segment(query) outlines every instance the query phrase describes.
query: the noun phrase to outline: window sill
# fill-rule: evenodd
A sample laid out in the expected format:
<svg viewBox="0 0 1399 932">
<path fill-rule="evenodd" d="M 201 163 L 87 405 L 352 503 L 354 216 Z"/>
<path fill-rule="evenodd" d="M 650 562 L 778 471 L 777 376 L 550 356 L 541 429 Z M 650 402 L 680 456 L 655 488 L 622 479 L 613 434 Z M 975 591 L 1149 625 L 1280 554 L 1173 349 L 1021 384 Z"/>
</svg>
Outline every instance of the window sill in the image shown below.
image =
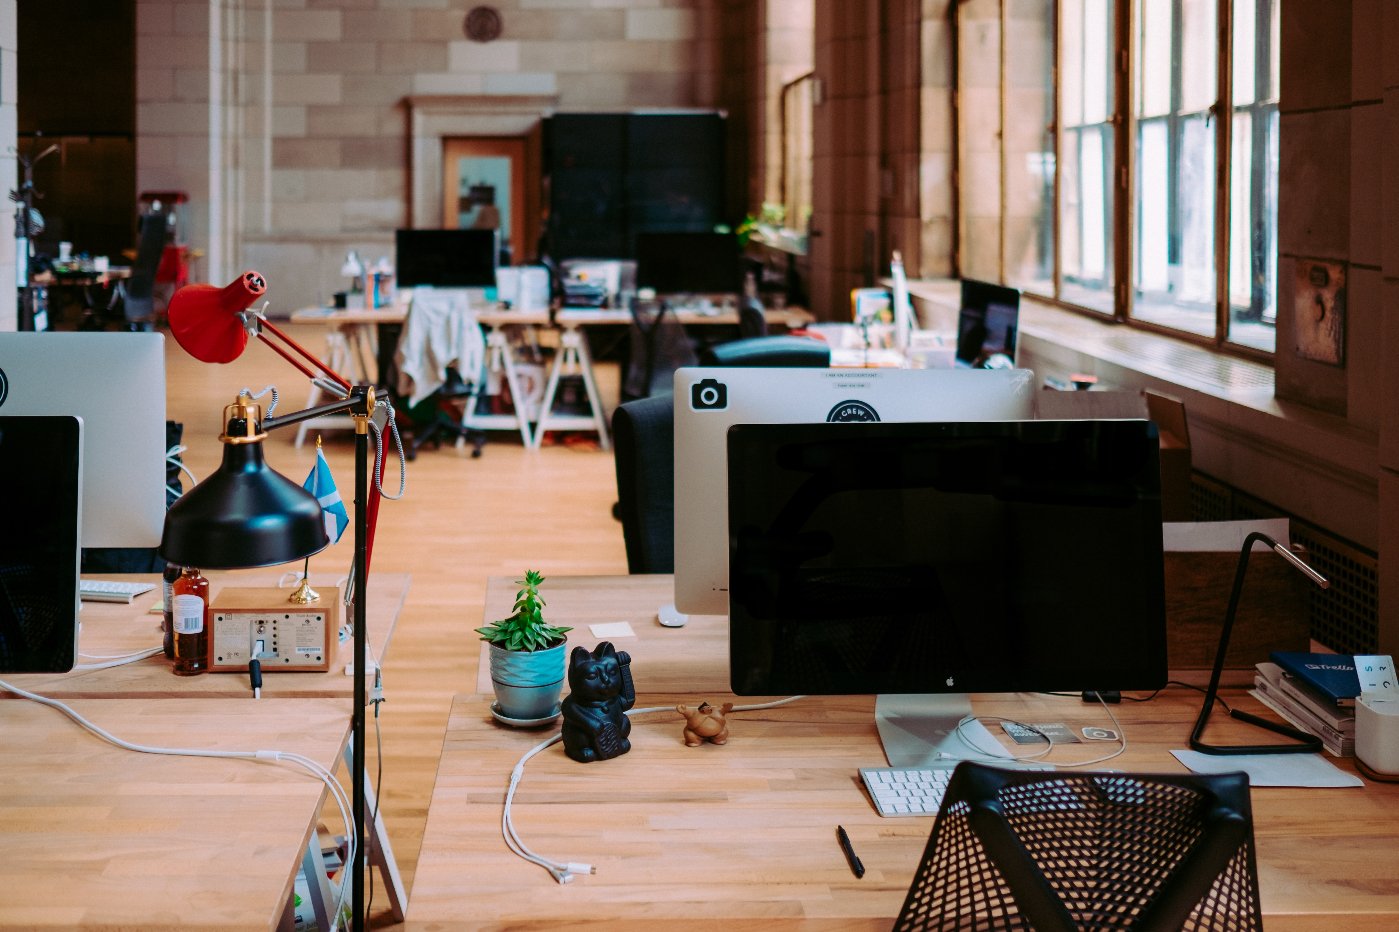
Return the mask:
<svg viewBox="0 0 1399 932">
<path fill-rule="evenodd" d="M 1344 418 L 1276 399 L 1273 367 L 1153 332 L 1106 322 L 1027 298 L 1022 303 L 1017 364 L 1035 370 L 1037 377 L 1066 379 L 1071 373 L 1095 374 L 1104 389 L 1149 390 L 1180 399 L 1186 407 L 1194 468 L 1365 547 L 1377 547 L 1378 441 L 1376 433 L 1350 425 Z M 955 281 L 917 281 L 908 285 L 924 327 L 954 331 L 961 286 Z"/>
</svg>

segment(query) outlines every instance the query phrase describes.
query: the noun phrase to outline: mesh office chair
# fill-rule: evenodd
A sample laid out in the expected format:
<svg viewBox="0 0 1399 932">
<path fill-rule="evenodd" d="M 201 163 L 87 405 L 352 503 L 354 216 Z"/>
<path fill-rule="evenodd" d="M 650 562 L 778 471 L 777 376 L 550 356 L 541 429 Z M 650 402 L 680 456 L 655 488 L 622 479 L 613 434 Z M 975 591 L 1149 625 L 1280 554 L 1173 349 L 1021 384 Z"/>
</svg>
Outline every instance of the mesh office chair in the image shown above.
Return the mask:
<svg viewBox="0 0 1399 932">
<path fill-rule="evenodd" d="M 122 302 L 124 318 L 128 328 L 150 330 L 156 317 L 155 300 L 156 275 L 166 243 L 167 217 L 163 213 L 145 214 L 141 219 L 137 255 L 132 265 L 130 277 L 124 282 L 120 282 L 113 297 L 113 303 L 119 298 Z"/>
<path fill-rule="evenodd" d="M 942 803 L 918 871 L 894 929 L 899 930 L 1031 930 L 1057 932 L 1080 929 L 1215 932 L 1262 929 L 1247 776 L 1241 773 L 1214 775 L 1153 775 L 1003 770 L 965 761 L 958 765 Z"/>
</svg>

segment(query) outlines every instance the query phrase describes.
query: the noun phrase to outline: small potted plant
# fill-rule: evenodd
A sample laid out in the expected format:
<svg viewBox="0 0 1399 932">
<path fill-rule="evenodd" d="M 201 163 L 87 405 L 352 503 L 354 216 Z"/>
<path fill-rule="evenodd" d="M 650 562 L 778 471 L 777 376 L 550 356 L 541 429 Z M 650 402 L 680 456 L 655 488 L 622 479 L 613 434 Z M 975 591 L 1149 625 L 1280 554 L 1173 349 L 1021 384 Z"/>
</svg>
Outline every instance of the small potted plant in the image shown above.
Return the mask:
<svg viewBox="0 0 1399 932">
<path fill-rule="evenodd" d="M 565 676 L 566 633 L 572 628 L 551 625 L 544 620 L 542 611 L 545 604 L 538 590 L 545 578 L 537 571 L 527 570 L 523 579 L 516 582 L 523 587 L 517 594 L 513 615 L 476 630 L 489 645 L 490 668 L 496 700 L 492 712 L 499 721 L 515 725 L 540 725 L 551 721 L 559 714 L 559 701 Z"/>
</svg>

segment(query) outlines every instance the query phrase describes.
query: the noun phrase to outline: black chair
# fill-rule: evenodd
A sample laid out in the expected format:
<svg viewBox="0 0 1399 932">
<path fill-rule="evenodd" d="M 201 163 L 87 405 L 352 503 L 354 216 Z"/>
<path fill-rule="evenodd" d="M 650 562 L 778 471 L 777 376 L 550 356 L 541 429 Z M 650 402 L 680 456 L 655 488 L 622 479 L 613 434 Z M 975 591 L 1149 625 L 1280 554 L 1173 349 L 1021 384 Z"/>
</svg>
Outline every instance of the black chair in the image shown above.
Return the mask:
<svg viewBox="0 0 1399 932">
<path fill-rule="evenodd" d="M 761 302 L 755 297 L 745 296 L 741 301 L 739 308 L 739 338 L 743 339 L 766 336 L 768 332 L 765 311 Z"/>
<path fill-rule="evenodd" d="M 699 355 L 699 364 L 707 366 L 791 367 L 828 367 L 830 363 L 830 346 L 823 341 L 815 338 L 787 335 L 773 335 L 734 340 L 705 347 Z"/>
<path fill-rule="evenodd" d="M 1216 932 L 1262 929 L 1248 782 L 1246 774 L 1180 775 L 1005 770 L 964 761 L 955 770 L 895 930 L 1029 930 L 1057 932 L 1082 929 Z"/>
<path fill-rule="evenodd" d="M 156 317 L 154 302 L 156 275 L 166 243 L 167 218 L 165 214 L 147 214 L 142 217 L 137 254 L 132 266 L 130 276 L 118 286 L 114 299 L 121 299 L 124 319 L 129 328 L 147 330 L 151 328 Z"/>
<path fill-rule="evenodd" d="M 632 319 L 626 365 L 621 390 L 621 398 L 625 401 L 671 392 L 675 369 L 696 364 L 695 351 L 688 335 L 674 312 L 666 302 L 633 300 L 630 310 Z"/>
<path fill-rule="evenodd" d="M 410 461 L 415 460 L 422 447 L 430 444 L 435 449 L 445 440 L 461 439 L 468 441 L 472 447 L 471 458 L 480 458 L 487 438 L 483 430 L 466 426 L 464 422 L 465 409 L 473 395 L 479 401 L 483 396 L 480 386 L 465 382 L 456 368 L 449 366 L 446 370 L 446 380 L 442 386 L 418 406 L 408 409 L 411 437 L 404 456 Z"/>
<path fill-rule="evenodd" d="M 612 425 L 618 497 L 615 513 L 622 523 L 629 573 L 669 573 L 674 571 L 673 394 L 660 394 L 623 403 L 613 412 Z"/>
</svg>

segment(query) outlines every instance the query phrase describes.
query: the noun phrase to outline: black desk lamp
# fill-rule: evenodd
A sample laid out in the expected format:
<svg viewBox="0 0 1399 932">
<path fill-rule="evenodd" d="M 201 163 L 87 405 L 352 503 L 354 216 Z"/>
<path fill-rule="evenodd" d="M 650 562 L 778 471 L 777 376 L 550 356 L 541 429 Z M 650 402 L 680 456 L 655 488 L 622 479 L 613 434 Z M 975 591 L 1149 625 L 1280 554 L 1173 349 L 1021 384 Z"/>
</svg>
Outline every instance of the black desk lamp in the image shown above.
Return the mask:
<svg viewBox="0 0 1399 932">
<path fill-rule="evenodd" d="M 1244 541 L 1239 559 L 1216 656 L 1204 703 L 1190 736 L 1190 747 L 1199 752 L 1216 755 L 1270 754 L 1279 753 L 1314 753 L 1323 750 L 1320 739 L 1299 729 L 1277 723 L 1237 709 L 1230 709 L 1231 717 L 1268 730 L 1290 739 L 1288 743 L 1264 745 L 1214 745 L 1203 741 L 1203 733 L 1216 700 L 1223 667 L 1251 550 L 1255 542 L 1263 542 L 1323 589 L 1329 588 L 1329 581 L 1305 563 L 1290 550 L 1265 534 L 1253 531 Z"/>
<path fill-rule="evenodd" d="M 353 386 L 248 306 L 265 292 L 265 282 L 257 272 L 248 272 L 223 289 L 206 284 L 186 286 L 172 296 L 167 312 L 172 334 L 187 352 L 205 362 L 228 362 L 240 355 L 250 334 L 260 339 L 339 400 L 286 415 L 262 418 L 261 409 L 245 391 L 224 411 L 223 460 L 218 470 L 180 497 L 167 512 L 159 554 L 170 563 L 214 569 L 252 568 L 296 561 L 318 552 L 329 544 L 320 504 L 312 494 L 266 465 L 262 451 L 267 431 L 332 414 L 349 414 L 355 422 L 355 529 L 352 591 L 354 659 L 352 732 L 353 736 L 352 770 L 355 855 L 351 868 L 353 928 L 364 928 L 365 790 L 365 726 L 367 645 L 366 596 L 370 514 L 378 503 L 369 501 L 368 464 L 368 423 L 376 405 L 372 386 Z M 269 340 L 268 332 L 289 346 L 300 360 Z"/>
</svg>

